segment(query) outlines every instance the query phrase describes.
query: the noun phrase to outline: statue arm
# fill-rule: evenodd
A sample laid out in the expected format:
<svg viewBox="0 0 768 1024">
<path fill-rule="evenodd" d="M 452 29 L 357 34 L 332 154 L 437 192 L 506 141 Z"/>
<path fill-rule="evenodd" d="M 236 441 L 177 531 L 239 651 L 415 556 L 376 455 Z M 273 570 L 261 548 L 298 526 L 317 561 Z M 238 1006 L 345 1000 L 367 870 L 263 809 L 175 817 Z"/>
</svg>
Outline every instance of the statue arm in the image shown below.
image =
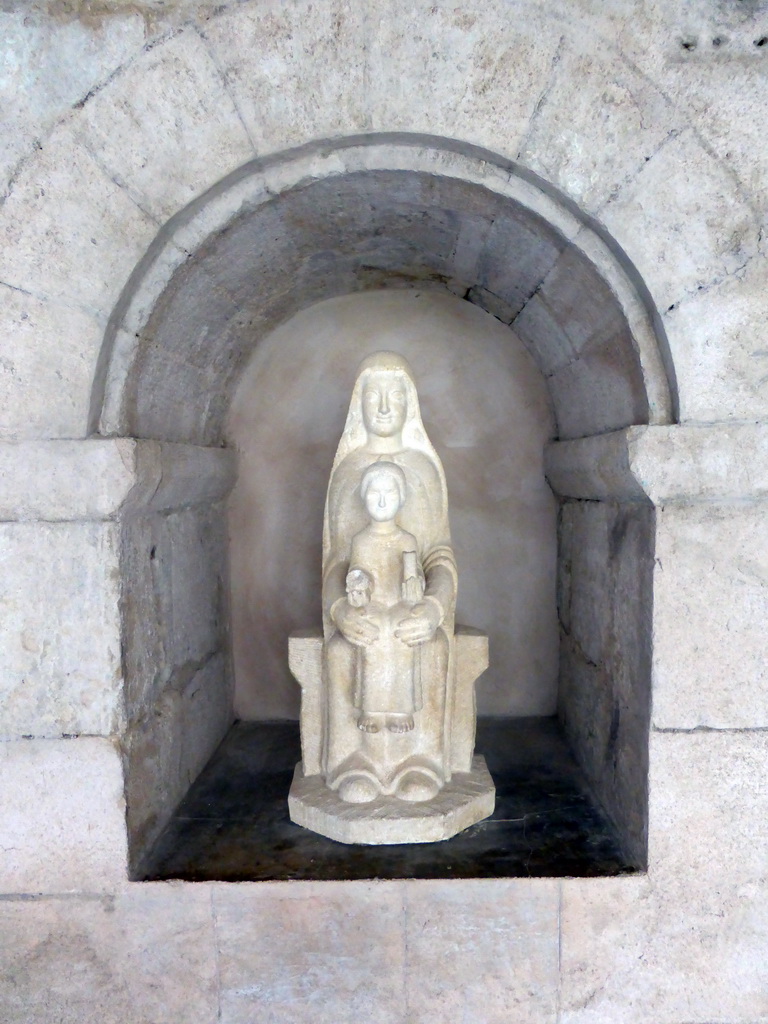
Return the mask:
<svg viewBox="0 0 768 1024">
<path fill-rule="evenodd" d="M 456 597 L 456 567 L 450 547 L 445 546 L 430 553 L 425 559 L 423 565 L 426 584 L 423 600 L 414 605 L 409 616 L 398 624 L 394 634 L 409 646 L 416 646 L 432 639 L 438 629 L 454 609 Z"/>
<path fill-rule="evenodd" d="M 345 582 L 349 563 L 339 561 L 330 566 L 323 583 L 323 602 L 324 612 L 331 626 L 336 628 L 347 641 L 357 646 L 365 646 L 375 641 L 379 635 L 379 627 L 369 615 L 366 608 L 353 608 L 347 600 Z"/>
</svg>

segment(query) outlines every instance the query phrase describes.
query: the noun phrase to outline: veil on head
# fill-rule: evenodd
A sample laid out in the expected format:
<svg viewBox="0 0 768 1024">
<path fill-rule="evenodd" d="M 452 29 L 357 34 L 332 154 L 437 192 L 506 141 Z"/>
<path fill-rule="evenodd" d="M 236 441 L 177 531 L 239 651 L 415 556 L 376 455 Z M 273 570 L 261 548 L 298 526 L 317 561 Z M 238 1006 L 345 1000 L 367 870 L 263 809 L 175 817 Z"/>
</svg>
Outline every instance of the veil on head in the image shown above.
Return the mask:
<svg viewBox="0 0 768 1024">
<path fill-rule="evenodd" d="M 386 372 L 398 374 L 403 382 L 406 395 L 406 416 L 402 432 L 402 452 L 417 452 L 430 463 L 439 481 L 440 495 L 433 522 L 436 536 L 442 544 L 450 544 L 446 479 L 441 461 L 426 433 L 421 417 L 419 401 L 412 370 L 406 359 L 397 353 L 382 351 L 366 357 L 360 365 L 353 389 L 345 427 L 338 446 L 330 475 L 324 514 L 323 543 L 323 576 L 340 553 L 332 551 L 334 531 L 330 519 L 338 510 L 337 502 L 340 494 L 339 473 L 345 461 L 356 452 L 366 449 L 369 439 L 363 416 L 363 394 L 367 380 L 373 373 Z M 398 461 L 397 454 L 376 456 L 371 454 L 371 462 L 384 460 Z M 359 495 L 359 478 L 353 489 L 346 487 L 346 493 Z"/>
<path fill-rule="evenodd" d="M 400 374 L 405 384 L 407 405 L 405 422 L 402 434 L 403 448 L 422 451 L 439 469 L 444 488 L 444 476 L 439 458 L 427 435 L 422 422 L 418 396 L 412 370 L 406 359 L 397 353 L 382 351 L 366 357 L 360 365 L 352 394 L 344 430 L 335 455 L 331 475 L 349 454 L 367 443 L 367 433 L 362 414 L 362 399 L 366 381 L 375 372 L 390 372 Z"/>
</svg>

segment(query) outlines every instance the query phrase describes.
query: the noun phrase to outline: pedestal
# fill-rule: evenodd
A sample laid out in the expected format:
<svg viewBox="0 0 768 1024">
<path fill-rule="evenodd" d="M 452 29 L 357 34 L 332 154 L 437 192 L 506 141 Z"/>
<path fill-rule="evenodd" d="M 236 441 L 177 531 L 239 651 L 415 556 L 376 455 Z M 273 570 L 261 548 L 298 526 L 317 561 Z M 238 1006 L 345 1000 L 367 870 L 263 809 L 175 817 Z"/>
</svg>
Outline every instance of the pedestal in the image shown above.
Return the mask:
<svg viewBox="0 0 768 1024">
<path fill-rule="evenodd" d="M 366 804 L 346 804 L 336 793 L 328 788 L 320 775 L 303 776 L 301 763 L 296 766 L 288 801 L 290 817 L 293 822 L 336 841 L 349 844 L 386 845 L 435 842 L 445 840 L 491 815 L 495 805 L 495 791 L 493 781 L 482 756 L 472 758 L 472 771 L 453 774 L 451 779 L 433 799 L 423 803 L 411 803 L 392 797 L 382 796 Z"/>
</svg>

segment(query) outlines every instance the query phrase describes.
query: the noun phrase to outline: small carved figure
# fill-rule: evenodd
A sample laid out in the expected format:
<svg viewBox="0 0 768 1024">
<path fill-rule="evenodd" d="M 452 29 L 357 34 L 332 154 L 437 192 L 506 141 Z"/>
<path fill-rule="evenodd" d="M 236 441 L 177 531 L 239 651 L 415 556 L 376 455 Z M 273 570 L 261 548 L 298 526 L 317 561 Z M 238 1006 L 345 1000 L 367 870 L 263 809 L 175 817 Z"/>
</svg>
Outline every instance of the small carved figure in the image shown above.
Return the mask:
<svg viewBox="0 0 768 1024">
<path fill-rule="evenodd" d="M 392 733 L 407 732 L 414 728 L 414 713 L 421 708 L 420 658 L 417 645 L 399 638 L 399 625 L 412 611 L 424 594 L 424 580 L 418 564 L 416 537 L 399 527 L 396 518 L 406 499 L 406 480 L 402 469 L 393 463 L 377 462 L 363 473 L 360 494 L 371 522 L 352 539 L 346 601 L 377 627 L 377 638 L 361 641 L 357 657 L 357 682 L 354 705 L 361 710 L 357 727 L 364 732 L 374 733 L 385 727 Z"/>
</svg>

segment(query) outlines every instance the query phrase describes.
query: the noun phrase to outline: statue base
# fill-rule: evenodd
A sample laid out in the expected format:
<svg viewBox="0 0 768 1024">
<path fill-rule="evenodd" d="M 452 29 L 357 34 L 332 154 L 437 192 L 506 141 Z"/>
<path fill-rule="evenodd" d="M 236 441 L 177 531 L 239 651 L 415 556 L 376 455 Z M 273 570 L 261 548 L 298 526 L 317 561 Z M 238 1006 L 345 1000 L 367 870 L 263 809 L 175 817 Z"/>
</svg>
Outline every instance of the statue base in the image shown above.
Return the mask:
<svg viewBox="0 0 768 1024">
<path fill-rule="evenodd" d="M 383 796 L 362 805 L 343 802 L 336 792 L 329 789 L 320 775 L 304 776 L 301 764 L 297 764 L 288 800 L 290 818 L 295 823 L 336 841 L 348 844 L 387 845 L 436 842 L 446 840 L 492 814 L 495 806 L 495 787 L 482 755 L 472 758 L 472 771 L 467 773 L 454 773 L 451 779 L 433 799 L 420 803 L 411 803 L 389 796 Z"/>
</svg>

